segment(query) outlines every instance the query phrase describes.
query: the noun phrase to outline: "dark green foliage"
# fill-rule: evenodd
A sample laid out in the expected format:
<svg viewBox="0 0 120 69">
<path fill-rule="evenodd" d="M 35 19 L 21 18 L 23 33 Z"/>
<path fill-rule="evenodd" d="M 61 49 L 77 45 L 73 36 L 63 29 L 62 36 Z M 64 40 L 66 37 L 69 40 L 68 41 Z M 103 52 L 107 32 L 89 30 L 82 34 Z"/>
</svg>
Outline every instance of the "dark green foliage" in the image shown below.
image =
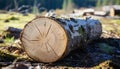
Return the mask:
<svg viewBox="0 0 120 69">
<path fill-rule="evenodd" d="M 120 5 L 120 0 L 115 0 L 115 4 Z"/>
<path fill-rule="evenodd" d="M 74 6 L 71 4 L 75 4 L 73 5 L 78 8 L 83 7 L 92 7 L 106 5 L 112 5 L 113 4 L 120 5 L 120 0 L 5 0 L 0 0 L 0 9 L 8 10 L 13 9 L 15 9 L 23 5 L 28 5 L 32 7 L 30 8 L 34 7 L 34 5 L 35 1 L 36 1 L 36 6 L 40 5 L 39 8 L 40 10 L 40 7 L 43 7 L 47 9 L 47 10 L 54 9 L 63 9 L 61 8 L 65 9 L 69 7 L 70 8 Z"/>
<path fill-rule="evenodd" d="M 97 0 L 96 5 L 97 7 L 101 6 L 110 5 L 120 5 L 120 0 Z"/>
<path fill-rule="evenodd" d="M 96 5 L 97 7 L 101 6 L 101 0 L 97 0 L 97 4 Z"/>
<path fill-rule="evenodd" d="M 20 19 L 16 17 L 12 17 L 8 20 L 18 20 Z"/>
</svg>

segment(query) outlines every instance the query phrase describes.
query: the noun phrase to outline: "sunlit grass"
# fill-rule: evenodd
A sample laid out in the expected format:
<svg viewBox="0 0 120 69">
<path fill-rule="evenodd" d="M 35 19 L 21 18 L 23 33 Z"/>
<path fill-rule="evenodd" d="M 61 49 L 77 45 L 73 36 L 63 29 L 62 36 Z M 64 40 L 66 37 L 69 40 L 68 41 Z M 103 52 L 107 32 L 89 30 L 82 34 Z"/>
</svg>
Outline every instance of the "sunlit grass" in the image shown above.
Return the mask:
<svg viewBox="0 0 120 69">
<path fill-rule="evenodd" d="M 13 44 L 15 40 L 14 37 L 6 37 L 4 40 L 5 44 L 8 45 Z"/>
<path fill-rule="evenodd" d="M 23 15 L 23 14 L 12 12 L 8 13 L 5 14 L 1 13 L 0 14 L 0 37 L 4 35 L 3 33 L 3 29 L 4 31 L 5 27 L 9 27 L 7 26 L 18 28 L 23 29 L 24 25 L 30 21 L 34 18 L 35 18 L 35 15 L 33 14 L 29 14 L 26 16 Z M 5 41 L 4 39 L 5 43 L 0 43 L 0 46 L 5 46 L 7 42 L 7 46 L 9 42 L 9 45 L 12 40 L 13 42 L 13 39 L 7 37 L 6 39 L 5 37 Z"/>
<path fill-rule="evenodd" d="M 9 26 L 17 28 L 23 28 L 25 24 L 34 18 L 35 18 L 35 15 L 31 14 L 26 15 L 28 16 L 23 16 L 22 14 L 16 13 L 9 13 L 5 14 L 0 14 L 0 30 L 2 30 L 6 27 Z M 14 17 L 18 19 L 19 20 L 11 20 L 12 17 Z M 8 20 L 7 22 L 5 21 Z"/>
<path fill-rule="evenodd" d="M 100 19 L 101 23 L 102 23 L 102 27 L 103 31 L 112 31 L 110 30 L 115 31 L 117 32 L 115 33 L 120 33 L 120 20 L 110 19 Z"/>
</svg>

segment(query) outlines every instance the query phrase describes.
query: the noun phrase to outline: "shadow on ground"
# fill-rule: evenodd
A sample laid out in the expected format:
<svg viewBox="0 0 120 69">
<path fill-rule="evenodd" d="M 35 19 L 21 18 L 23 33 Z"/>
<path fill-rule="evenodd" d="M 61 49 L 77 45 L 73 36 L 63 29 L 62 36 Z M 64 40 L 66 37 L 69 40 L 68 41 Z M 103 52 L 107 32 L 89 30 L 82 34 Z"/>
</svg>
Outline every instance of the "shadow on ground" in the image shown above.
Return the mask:
<svg viewBox="0 0 120 69">
<path fill-rule="evenodd" d="M 62 66 L 77 67 L 92 67 L 97 66 L 101 64 L 103 65 L 103 66 L 107 64 L 107 65 L 111 67 L 112 66 L 114 68 L 120 68 L 120 61 L 119 63 L 120 59 L 120 39 L 114 38 L 103 38 L 96 40 L 89 44 L 85 47 L 81 49 L 77 49 L 77 50 L 71 52 L 68 56 L 61 60 L 53 64 L 53 65 Z"/>
<path fill-rule="evenodd" d="M 114 38 L 101 38 L 97 40 L 95 40 L 86 46 L 79 49 L 75 50 L 71 52 L 70 53 L 70 54 L 61 60 L 54 63 L 48 63 L 50 64 L 44 63 L 40 63 L 33 61 L 29 61 L 25 62 L 24 60 L 20 61 L 21 62 L 24 64 L 29 64 L 33 66 L 35 65 L 35 66 L 39 64 L 39 65 L 44 66 L 48 68 L 49 67 L 53 67 L 53 68 L 57 66 L 58 67 L 76 67 L 85 68 L 83 67 L 87 68 L 96 67 L 96 66 L 100 68 L 101 66 L 101 68 L 103 67 L 107 68 L 106 67 L 108 68 L 113 67 L 115 69 L 120 69 L 120 61 L 119 63 L 120 59 L 120 39 Z M 15 60 L 17 58 L 15 57 L 11 59 L 9 58 L 11 60 L 6 61 L 6 58 L 4 63 L 4 61 L 3 59 L 4 64 L 5 62 L 11 62 Z M 11 55 L 7 54 L 5 54 L 4 58 L 7 56 L 10 56 L 11 58 Z M 12 63 L 9 63 L 5 65 L 9 65 Z M 18 61 L 18 63 L 16 62 L 18 65 L 19 63 Z M 4 65 L 2 64 L 0 64 L 0 65 Z M 1 55 L 0 57 L 2 58 Z"/>
</svg>

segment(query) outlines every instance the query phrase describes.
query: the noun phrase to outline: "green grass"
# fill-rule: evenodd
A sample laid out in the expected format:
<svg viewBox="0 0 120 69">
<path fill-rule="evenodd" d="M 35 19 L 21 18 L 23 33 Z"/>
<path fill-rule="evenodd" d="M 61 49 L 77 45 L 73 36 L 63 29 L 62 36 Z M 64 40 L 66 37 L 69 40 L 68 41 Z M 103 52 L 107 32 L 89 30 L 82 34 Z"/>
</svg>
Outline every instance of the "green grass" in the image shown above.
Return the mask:
<svg viewBox="0 0 120 69">
<path fill-rule="evenodd" d="M 25 24 L 35 18 L 35 15 L 33 14 L 28 14 L 28 16 L 23 16 L 22 14 L 13 12 L 10 12 L 5 14 L 1 13 L 0 14 L 0 37 L 2 35 L 3 31 L 5 28 L 5 27 L 9 27 L 7 26 L 18 28 L 23 29 Z"/>
<path fill-rule="evenodd" d="M 120 26 L 120 20 L 116 20 L 116 24 L 117 22 Z"/>
<path fill-rule="evenodd" d="M 116 33 L 120 33 L 120 20 L 108 19 L 100 19 L 101 23 L 102 23 L 102 27 L 104 31 L 116 31 Z"/>
<path fill-rule="evenodd" d="M 19 13 L 12 12 L 8 13 L 4 14 L 6 13 L 2 14 L 4 13 L 0 13 L 0 37 L 5 35 L 3 29 L 4 31 L 5 27 L 11 26 L 12 27 L 23 29 L 25 24 L 29 22 L 30 21 L 35 18 L 35 15 L 33 14 L 29 14 L 26 16 L 23 15 Z M 12 42 L 14 42 L 13 38 L 6 37 L 4 41 L 6 42 L 2 44 L 1 42 L 0 45 L 1 46 L 5 46 L 3 45 L 10 44 Z"/>
<path fill-rule="evenodd" d="M 4 14 L 0 13 L 0 17 L 1 15 L 0 20 L 0 32 L 2 29 L 3 31 L 5 27 L 10 26 L 17 28 L 21 28 L 22 29 L 26 23 L 33 19 L 34 17 L 35 19 L 35 15 L 33 14 L 28 14 L 28 16 L 24 16 L 21 14 L 12 12 L 10 13 Z M 103 30 L 108 30 L 106 31 L 114 30 L 115 29 L 120 30 L 120 20 L 108 19 L 100 19 L 101 22 L 103 27 Z M 8 20 L 8 22 L 4 22 L 7 20 Z"/>
<path fill-rule="evenodd" d="M 1 14 L 0 12 L 0 17 L 1 15 L 0 20 L 0 30 L 4 30 L 5 27 L 9 26 L 17 28 L 21 28 L 22 29 L 26 23 L 33 19 L 34 17 L 35 19 L 35 15 L 31 14 L 28 14 L 28 16 L 23 16 L 23 15 L 18 13 L 14 13 L 12 12 L 13 13 Z"/>
<path fill-rule="evenodd" d="M 6 37 L 4 40 L 4 41 L 6 45 L 10 45 L 14 43 L 15 40 L 14 37 Z"/>
</svg>

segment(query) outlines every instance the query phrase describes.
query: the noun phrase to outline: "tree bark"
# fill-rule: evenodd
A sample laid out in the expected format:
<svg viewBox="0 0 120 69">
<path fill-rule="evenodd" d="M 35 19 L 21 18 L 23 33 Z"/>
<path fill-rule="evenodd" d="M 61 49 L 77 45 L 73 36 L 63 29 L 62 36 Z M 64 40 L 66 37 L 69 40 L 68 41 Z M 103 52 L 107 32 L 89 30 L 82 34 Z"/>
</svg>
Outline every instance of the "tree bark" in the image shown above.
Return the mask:
<svg viewBox="0 0 120 69">
<path fill-rule="evenodd" d="M 54 62 L 62 58 L 68 54 L 69 54 L 70 51 L 75 50 L 75 49 L 80 47 L 84 44 L 86 44 L 90 41 L 99 38 L 102 32 L 102 30 L 101 23 L 97 20 L 92 19 L 88 18 L 87 19 L 73 18 L 61 18 L 43 17 L 38 17 L 28 23 L 24 28 L 21 34 L 21 39 L 20 37 L 23 47 L 29 56 L 35 60 L 41 62 Z"/>
</svg>

